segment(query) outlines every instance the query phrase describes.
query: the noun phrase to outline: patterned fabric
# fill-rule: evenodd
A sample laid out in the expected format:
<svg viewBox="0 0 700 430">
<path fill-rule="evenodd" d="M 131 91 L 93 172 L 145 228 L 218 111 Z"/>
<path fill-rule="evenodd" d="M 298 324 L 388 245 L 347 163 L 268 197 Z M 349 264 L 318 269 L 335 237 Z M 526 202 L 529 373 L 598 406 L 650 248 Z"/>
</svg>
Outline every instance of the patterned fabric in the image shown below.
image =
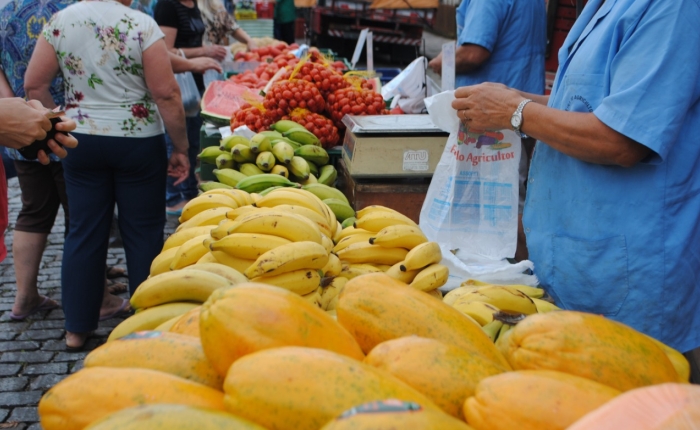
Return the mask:
<svg viewBox="0 0 700 430">
<path fill-rule="evenodd" d="M 203 13 L 203 18 L 206 28 L 205 39 L 212 44 L 228 46 L 231 43 L 228 36 L 233 37 L 233 33 L 241 27 L 227 12 L 223 11 L 214 15 L 212 20 L 209 20 Z"/>
<path fill-rule="evenodd" d="M 162 121 L 144 79 L 142 59 L 142 52 L 164 36 L 153 19 L 142 13 L 133 10 L 115 1 L 84 1 L 57 13 L 45 27 L 43 35 L 55 50 L 64 80 L 66 114 L 78 122 L 77 133 L 130 137 L 148 137 L 163 133 Z"/>
<path fill-rule="evenodd" d="M 24 84 L 24 75 L 35 46 L 43 27 L 49 20 L 53 14 L 76 2 L 75 0 L 12 0 L 0 11 L 0 64 L 14 93 L 18 97 L 25 97 Z M 64 105 L 63 79 L 59 75 L 52 83 L 50 90 L 52 96 L 57 105 Z M 6 153 L 13 159 L 25 160 L 16 149 L 5 148 Z M 51 161 L 59 161 L 59 158 L 51 153 Z"/>
</svg>

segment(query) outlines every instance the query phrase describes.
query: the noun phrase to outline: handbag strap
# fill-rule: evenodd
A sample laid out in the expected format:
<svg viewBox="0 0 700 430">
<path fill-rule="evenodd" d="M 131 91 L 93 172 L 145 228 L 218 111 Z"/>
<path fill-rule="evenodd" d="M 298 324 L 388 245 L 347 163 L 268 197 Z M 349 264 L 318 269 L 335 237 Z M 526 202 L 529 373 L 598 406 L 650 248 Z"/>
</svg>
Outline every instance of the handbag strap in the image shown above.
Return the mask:
<svg viewBox="0 0 700 430">
<path fill-rule="evenodd" d="M 187 58 L 183 51 L 181 50 L 183 49 L 178 48 L 178 54 L 184 58 Z"/>
</svg>

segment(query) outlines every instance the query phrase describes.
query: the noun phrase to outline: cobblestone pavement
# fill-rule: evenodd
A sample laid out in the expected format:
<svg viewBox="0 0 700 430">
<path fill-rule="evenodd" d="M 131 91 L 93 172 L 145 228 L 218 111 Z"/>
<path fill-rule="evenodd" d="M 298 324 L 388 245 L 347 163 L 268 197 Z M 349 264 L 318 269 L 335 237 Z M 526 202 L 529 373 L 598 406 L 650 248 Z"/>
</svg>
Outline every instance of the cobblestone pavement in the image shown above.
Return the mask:
<svg viewBox="0 0 700 430">
<path fill-rule="evenodd" d="M 124 318 L 116 318 L 100 323 L 95 335 L 89 340 L 85 351 L 78 353 L 64 352 L 64 315 L 61 309 L 37 313 L 23 322 L 15 322 L 9 318 L 15 295 L 16 285 L 12 254 L 12 233 L 21 204 L 18 180 L 14 178 L 8 181 L 9 215 L 9 227 L 4 239 L 8 249 L 8 256 L 0 265 L 0 429 L 41 429 L 36 408 L 41 397 L 47 390 L 67 376 L 81 369 L 83 360 L 89 351 L 104 343 L 112 328 L 121 322 Z M 61 302 L 60 276 L 64 238 L 64 223 L 62 210 L 60 210 L 43 255 L 38 280 L 39 292 Z M 118 242 L 109 248 L 107 264 L 126 268 L 124 250 Z M 176 218 L 169 215 L 164 233 L 171 234 L 177 224 Z M 126 277 L 117 280 L 126 283 Z"/>
</svg>

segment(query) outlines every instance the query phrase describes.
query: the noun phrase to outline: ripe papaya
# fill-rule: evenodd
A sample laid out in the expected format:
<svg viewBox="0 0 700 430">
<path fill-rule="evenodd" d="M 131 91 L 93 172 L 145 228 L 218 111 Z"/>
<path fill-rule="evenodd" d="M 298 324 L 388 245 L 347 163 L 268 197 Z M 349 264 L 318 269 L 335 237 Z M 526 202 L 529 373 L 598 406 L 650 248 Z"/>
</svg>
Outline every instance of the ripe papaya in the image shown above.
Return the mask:
<svg viewBox="0 0 700 430">
<path fill-rule="evenodd" d="M 194 308 L 183 315 L 176 321 L 169 331 L 172 332 L 199 338 L 200 335 L 199 330 L 199 322 L 201 311 L 201 306 Z"/>
</svg>

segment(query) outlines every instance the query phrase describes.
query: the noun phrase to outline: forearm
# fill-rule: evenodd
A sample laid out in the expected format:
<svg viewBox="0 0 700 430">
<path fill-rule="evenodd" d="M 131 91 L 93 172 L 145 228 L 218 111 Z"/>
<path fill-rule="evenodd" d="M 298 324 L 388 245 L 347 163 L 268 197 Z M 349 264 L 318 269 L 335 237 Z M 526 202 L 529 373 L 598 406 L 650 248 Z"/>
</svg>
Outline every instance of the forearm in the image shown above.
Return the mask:
<svg viewBox="0 0 700 430">
<path fill-rule="evenodd" d="M 50 92 L 50 82 L 47 84 L 27 85 L 25 80 L 25 90 L 26 96 L 28 100 L 38 100 L 43 106 L 47 108 L 52 109 L 56 107 L 56 105 Z"/>
<path fill-rule="evenodd" d="M 11 88 L 9 84 L 3 71 L 0 68 L 0 98 L 10 98 L 15 97 L 14 93 Z"/>
<path fill-rule="evenodd" d="M 170 51 L 178 55 L 180 50 L 183 52 L 186 58 L 193 58 L 206 56 L 206 52 L 204 47 L 188 48 L 171 48 Z"/>
<path fill-rule="evenodd" d="M 162 118 L 167 132 L 173 142 L 173 145 L 178 152 L 186 152 L 189 145 L 187 138 L 187 132 L 184 111 L 181 97 L 179 92 L 173 92 L 168 96 L 155 98 L 155 102 Z"/>
<path fill-rule="evenodd" d="M 458 46 L 455 52 L 455 72 L 458 74 L 467 74 L 477 69 L 489 59 L 491 54 L 487 49 L 481 46 L 473 44 L 465 44 Z"/>
<path fill-rule="evenodd" d="M 234 39 L 238 41 L 247 45 L 251 42 L 251 38 L 250 37 L 243 29 L 239 27 L 231 33 Z"/>
<path fill-rule="evenodd" d="M 592 113 L 571 112 L 550 108 L 538 103 L 528 103 L 523 110 L 523 121 L 522 131 L 532 137 L 565 154 L 583 161 L 599 164 L 631 167 L 643 159 L 651 152 L 649 148 L 634 141 L 604 124 Z"/>
</svg>

